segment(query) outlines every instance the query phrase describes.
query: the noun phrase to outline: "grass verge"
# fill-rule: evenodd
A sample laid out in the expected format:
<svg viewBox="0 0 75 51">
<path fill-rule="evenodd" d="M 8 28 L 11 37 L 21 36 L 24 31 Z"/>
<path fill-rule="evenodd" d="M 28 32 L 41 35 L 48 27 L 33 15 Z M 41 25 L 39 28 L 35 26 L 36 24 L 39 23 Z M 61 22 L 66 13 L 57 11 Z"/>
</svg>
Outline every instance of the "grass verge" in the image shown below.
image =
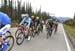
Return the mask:
<svg viewBox="0 0 75 51">
<path fill-rule="evenodd" d="M 68 31 L 71 36 L 71 37 L 75 39 L 75 27 L 74 27 L 64 24 L 64 28 Z"/>
</svg>

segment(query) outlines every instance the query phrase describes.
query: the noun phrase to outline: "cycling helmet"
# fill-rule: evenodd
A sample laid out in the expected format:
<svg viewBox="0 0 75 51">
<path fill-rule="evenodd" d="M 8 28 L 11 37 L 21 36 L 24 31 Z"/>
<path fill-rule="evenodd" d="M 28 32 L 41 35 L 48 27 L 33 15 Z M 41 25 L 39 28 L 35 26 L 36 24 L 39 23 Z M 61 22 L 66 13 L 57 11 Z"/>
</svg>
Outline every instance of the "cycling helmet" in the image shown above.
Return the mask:
<svg viewBox="0 0 75 51">
<path fill-rule="evenodd" d="M 39 17 L 36 17 L 36 19 L 39 19 Z"/>
<path fill-rule="evenodd" d="M 29 14 L 22 14 L 21 16 L 22 18 L 27 17 L 29 17 Z"/>
</svg>

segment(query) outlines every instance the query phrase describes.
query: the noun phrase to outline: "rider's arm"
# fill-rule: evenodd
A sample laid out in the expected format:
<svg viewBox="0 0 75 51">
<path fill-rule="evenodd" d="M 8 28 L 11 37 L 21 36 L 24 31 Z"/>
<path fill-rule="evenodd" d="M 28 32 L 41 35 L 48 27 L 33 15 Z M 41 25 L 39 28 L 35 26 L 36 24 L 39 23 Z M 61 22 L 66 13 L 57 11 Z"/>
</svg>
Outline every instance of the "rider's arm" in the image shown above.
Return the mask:
<svg viewBox="0 0 75 51">
<path fill-rule="evenodd" d="M 1 26 L 2 17 L 1 13 L 0 16 L 0 24 Z"/>
<path fill-rule="evenodd" d="M 1 18 L 0 20 L 0 25 L 1 23 Z"/>
<path fill-rule="evenodd" d="M 31 23 L 31 19 L 29 17 L 28 24 L 28 28 L 29 28 Z"/>
<path fill-rule="evenodd" d="M 24 24 L 25 18 L 20 22 L 20 25 Z"/>
</svg>

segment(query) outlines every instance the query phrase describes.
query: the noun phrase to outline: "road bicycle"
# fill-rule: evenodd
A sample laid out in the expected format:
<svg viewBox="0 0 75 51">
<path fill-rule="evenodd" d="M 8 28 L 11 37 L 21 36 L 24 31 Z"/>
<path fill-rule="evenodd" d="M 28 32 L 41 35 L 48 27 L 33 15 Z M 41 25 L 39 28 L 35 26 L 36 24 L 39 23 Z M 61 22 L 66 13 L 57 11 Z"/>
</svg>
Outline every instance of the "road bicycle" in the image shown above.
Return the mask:
<svg viewBox="0 0 75 51">
<path fill-rule="evenodd" d="M 29 34 L 29 30 L 27 35 L 27 32 L 24 28 L 24 26 L 19 26 L 21 27 L 17 30 L 18 32 L 18 34 L 16 36 L 16 41 L 17 45 L 21 45 L 24 41 L 24 39 L 28 39 Z"/>
<path fill-rule="evenodd" d="M 14 38 L 11 33 L 12 32 L 8 31 L 4 34 L 1 35 L 4 37 L 3 40 L 5 42 L 1 43 L 3 42 L 0 42 L 0 51 L 11 51 L 12 47 L 13 49 L 14 43 Z"/>
</svg>

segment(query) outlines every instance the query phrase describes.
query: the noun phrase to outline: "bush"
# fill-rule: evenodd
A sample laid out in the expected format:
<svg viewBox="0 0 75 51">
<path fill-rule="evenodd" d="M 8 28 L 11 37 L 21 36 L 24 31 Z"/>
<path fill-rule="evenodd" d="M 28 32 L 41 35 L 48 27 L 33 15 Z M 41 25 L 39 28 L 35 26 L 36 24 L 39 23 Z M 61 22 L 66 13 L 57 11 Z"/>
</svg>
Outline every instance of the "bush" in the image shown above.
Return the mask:
<svg viewBox="0 0 75 51">
<path fill-rule="evenodd" d="M 63 23 L 72 27 L 75 27 L 75 20 L 71 19 L 72 20 L 69 20 L 65 22 Z"/>
</svg>

